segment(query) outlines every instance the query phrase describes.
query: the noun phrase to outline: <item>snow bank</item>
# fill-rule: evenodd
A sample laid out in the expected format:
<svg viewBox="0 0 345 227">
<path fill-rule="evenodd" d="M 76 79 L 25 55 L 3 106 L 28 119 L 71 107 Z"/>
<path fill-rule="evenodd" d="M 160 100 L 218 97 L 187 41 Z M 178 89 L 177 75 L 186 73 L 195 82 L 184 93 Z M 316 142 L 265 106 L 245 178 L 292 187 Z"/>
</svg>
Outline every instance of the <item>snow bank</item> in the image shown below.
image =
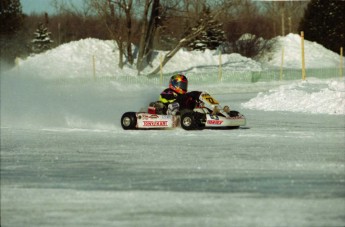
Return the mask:
<svg viewBox="0 0 345 227">
<path fill-rule="evenodd" d="M 18 69 L 21 72 L 45 78 L 70 78 L 87 77 L 92 78 L 93 74 L 93 57 L 95 60 L 96 76 L 112 76 L 116 75 L 121 71 L 117 69 L 118 57 L 114 52 L 115 45 L 113 41 L 103 41 L 101 40 L 88 38 L 83 40 L 75 41 L 61 45 L 55 48 L 43 53 L 31 56 L 19 63 Z"/>
<path fill-rule="evenodd" d="M 284 67 L 289 68 L 301 68 L 301 37 L 297 34 L 289 34 L 284 37 L 279 36 L 271 40 L 274 45 L 273 46 L 272 51 L 264 53 L 264 54 L 259 60 L 264 63 L 270 66 L 281 67 L 282 49 L 284 46 Z M 340 55 L 329 50 L 317 43 L 306 40 L 304 41 L 305 51 L 305 62 L 307 68 L 335 68 L 339 67 L 340 61 Z"/>
<path fill-rule="evenodd" d="M 124 69 L 119 69 L 118 65 L 119 59 L 119 52 L 115 42 L 108 40 L 106 41 L 90 38 L 64 44 L 46 52 L 29 57 L 21 61 L 15 70 L 26 73 L 45 78 L 93 78 L 93 58 L 95 61 L 95 77 L 133 76 L 137 76 L 137 71 L 134 66 L 125 65 Z M 278 37 L 271 40 L 274 44 L 271 52 L 267 52 L 259 59 L 260 63 L 249 58 L 244 57 L 238 54 L 223 54 L 221 58 L 224 73 L 236 71 L 262 71 L 261 63 L 270 66 L 279 67 L 281 63 L 282 46 L 285 50 L 284 67 L 291 68 L 301 68 L 300 36 L 296 34 L 290 34 L 284 37 Z M 216 51 L 206 50 L 205 52 L 195 51 L 188 51 L 181 49 L 176 54 L 164 67 L 163 72 L 166 73 L 185 72 L 194 73 L 216 73 L 219 65 L 219 55 Z M 339 55 L 331 51 L 316 43 L 305 40 L 306 68 L 334 68 L 339 67 L 340 59 Z M 155 67 L 159 66 L 160 57 L 165 55 L 167 51 L 155 51 L 152 67 L 148 66 L 143 72 L 143 74 L 151 72 Z M 137 53 L 136 47 L 133 46 L 134 52 Z"/>
<path fill-rule="evenodd" d="M 344 81 L 337 81 L 333 80 L 329 81 L 323 81 L 315 79 L 311 79 L 307 81 L 297 82 L 287 85 L 281 85 L 278 89 L 274 89 L 264 93 L 260 92 L 256 97 L 247 102 L 242 104 L 242 107 L 253 109 L 268 111 L 287 111 L 298 112 L 315 113 L 337 115 L 345 115 L 345 85 Z"/>
<path fill-rule="evenodd" d="M 133 76 L 137 76 L 137 71 L 135 66 L 129 66 L 127 63 L 123 69 L 118 68 L 119 56 L 118 48 L 115 42 L 110 40 L 106 41 L 90 38 L 68 43 L 61 45 L 56 48 L 40 54 L 31 56 L 26 59 L 21 61 L 15 70 L 44 78 L 93 78 L 93 58 L 95 61 L 95 73 L 96 77 Z M 217 71 L 219 63 L 219 56 L 216 51 L 212 51 L 208 50 L 204 52 L 196 51 L 191 52 L 181 49 L 164 67 L 164 73 L 185 72 L 189 71 L 196 72 L 203 72 L 212 69 Z M 226 70 L 239 71 L 256 71 L 261 70 L 261 64 L 249 58 L 244 57 L 238 54 L 227 54 L 222 56 L 222 62 Z M 165 55 L 167 51 L 155 51 L 152 67 L 148 66 L 143 72 L 143 74 L 151 72 L 155 67 L 159 66 L 160 57 Z"/>
</svg>

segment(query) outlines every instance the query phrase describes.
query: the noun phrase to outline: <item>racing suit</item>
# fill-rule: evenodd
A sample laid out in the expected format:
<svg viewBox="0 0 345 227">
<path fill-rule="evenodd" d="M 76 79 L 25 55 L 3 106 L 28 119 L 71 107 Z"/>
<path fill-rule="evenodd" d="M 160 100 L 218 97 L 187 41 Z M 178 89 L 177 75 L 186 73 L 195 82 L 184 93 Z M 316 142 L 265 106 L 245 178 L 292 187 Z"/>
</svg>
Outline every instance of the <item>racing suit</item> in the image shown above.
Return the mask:
<svg viewBox="0 0 345 227">
<path fill-rule="evenodd" d="M 187 94 L 179 94 L 169 88 L 167 88 L 160 94 L 160 98 L 159 101 L 160 101 L 167 106 L 167 114 L 169 114 L 176 115 L 180 109 L 194 109 L 195 106 L 199 96 L 200 96 L 201 92 L 196 91 L 185 93 Z"/>
</svg>

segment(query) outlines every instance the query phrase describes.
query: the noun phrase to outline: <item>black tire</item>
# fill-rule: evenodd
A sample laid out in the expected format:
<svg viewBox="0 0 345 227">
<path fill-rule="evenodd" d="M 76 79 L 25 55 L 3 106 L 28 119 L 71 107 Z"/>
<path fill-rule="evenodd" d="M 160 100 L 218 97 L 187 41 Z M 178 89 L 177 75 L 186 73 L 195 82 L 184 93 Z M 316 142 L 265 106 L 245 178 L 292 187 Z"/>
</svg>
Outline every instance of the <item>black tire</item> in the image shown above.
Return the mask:
<svg viewBox="0 0 345 227">
<path fill-rule="evenodd" d="M 195 130 L 202 129 L 202 126 L 200 118 L 198 117 L 196 113 L 192 112 L 186 112 L 181 115 L 181 127 L 186 130 Z"/>
<path fill-rule="evenodd" d="M 230 117 L 236 117 L 240 115 L 241 114 L 237 111 L 231 111 L 228 113 Z"/>
<path fill-rule="evenodd" d="M 123 114 L 121 118 L 121 125 L 123 129 L 127 130 L 132 129 L 136 129 L 137 120 L 136 115 L 136 113 L 134 112 L 127 112 Z"/>
</svg>

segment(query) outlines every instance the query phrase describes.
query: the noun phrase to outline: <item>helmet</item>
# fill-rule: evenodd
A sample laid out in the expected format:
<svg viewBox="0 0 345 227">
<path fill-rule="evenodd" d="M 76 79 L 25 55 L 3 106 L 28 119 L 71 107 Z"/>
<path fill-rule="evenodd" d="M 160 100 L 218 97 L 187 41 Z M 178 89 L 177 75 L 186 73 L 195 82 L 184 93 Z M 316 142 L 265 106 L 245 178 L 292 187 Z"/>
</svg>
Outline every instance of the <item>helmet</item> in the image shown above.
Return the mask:
<svg viewBox="0 0 345 227">
<path fill-rule="evenodd" d="M 175 74 L 177 75 L 172 76 L 169 83 L 169 88 L 175 91 L 176 93 L 181 94 L 185 94 L 187 91 L 188 85 L 188 81 L 186 77 L 184 75 L 180 74 Z"/>
</svg>

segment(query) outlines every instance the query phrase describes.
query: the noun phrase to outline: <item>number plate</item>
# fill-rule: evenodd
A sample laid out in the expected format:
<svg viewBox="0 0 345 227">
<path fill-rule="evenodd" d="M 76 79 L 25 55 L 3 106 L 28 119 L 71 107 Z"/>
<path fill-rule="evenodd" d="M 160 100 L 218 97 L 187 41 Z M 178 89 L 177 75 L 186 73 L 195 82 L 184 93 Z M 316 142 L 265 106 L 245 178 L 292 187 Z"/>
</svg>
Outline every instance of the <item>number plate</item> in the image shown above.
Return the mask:
<svg viewBox="0 0 345 227">
<path fill-rule="evenodd" d="M 209 94 L 205 93 L 206 94 L 202 94 L 202 98 L 210 104 L 213 105 L 219 105 L 219 102 L 211 96 Z"/>
</svg>

